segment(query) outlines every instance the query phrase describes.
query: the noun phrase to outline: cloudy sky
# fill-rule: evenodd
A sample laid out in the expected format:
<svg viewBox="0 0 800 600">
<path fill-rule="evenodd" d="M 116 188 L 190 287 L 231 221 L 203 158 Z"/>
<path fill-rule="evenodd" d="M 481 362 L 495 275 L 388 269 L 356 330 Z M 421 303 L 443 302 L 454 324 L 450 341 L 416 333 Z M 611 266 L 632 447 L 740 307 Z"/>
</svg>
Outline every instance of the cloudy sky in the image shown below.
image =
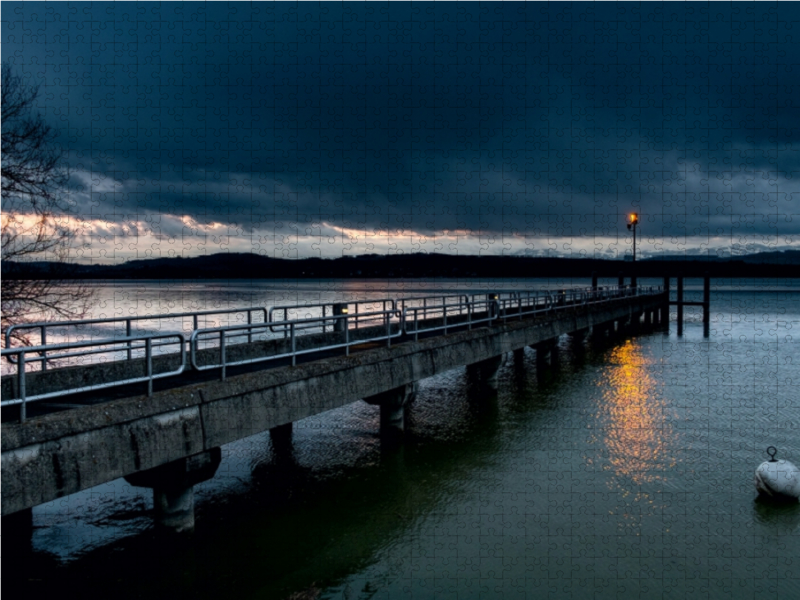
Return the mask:
<svg viewBox="0 0 800 600">
<path fill-rule="evenodd" d="M 640 254 L 698 252 L 724 253 L 800 247 L 800 5 L 793 3 L 621 3 L 617 4 L 404 2 L 344 3 L 2 3 L 2 60 L 32 84 L 40 84 L 39 111 L 59 132 L 71 170 L 69 201 L 80 236 L 79 261 L 109 263 L 135 258 L 248 251 L 281 258 L 423 251 L 465 254 L 550 254 L 618 257 L 632 250 L 625 214 L 641 213 Z"/>
</svg>

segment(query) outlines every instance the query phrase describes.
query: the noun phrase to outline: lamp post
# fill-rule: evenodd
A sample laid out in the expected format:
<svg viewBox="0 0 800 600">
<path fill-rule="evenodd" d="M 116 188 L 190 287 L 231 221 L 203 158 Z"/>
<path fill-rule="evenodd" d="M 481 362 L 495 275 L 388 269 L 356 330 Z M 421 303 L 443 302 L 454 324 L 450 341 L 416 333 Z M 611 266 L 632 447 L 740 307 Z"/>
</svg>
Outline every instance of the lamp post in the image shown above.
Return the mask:
<svg viewBox="0 0 800 600">
<path fill-rule="evenodd" d="M 629 216 L 629 221 L 630 221 L 627 225 L 628 230 L 633 230 L 633 261 L 635 264 L 636 258 L 636 227 L 639 222 L 637 213 L 631 213 Z"/>
</svg>

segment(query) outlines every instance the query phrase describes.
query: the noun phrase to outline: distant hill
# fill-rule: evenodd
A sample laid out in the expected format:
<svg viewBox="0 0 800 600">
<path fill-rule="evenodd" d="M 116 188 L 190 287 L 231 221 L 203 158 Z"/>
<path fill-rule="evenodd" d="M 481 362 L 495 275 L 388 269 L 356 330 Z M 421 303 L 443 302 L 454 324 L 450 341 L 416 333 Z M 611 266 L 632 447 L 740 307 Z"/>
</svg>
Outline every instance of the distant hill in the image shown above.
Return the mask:
<svg viewBox="0 0 800 600">
<path fill-rule="evenodd" d="M 800 250 L 787 250 L 785 251 L 776 251 L 729 257 L 724 257 L 700 255 L 664 255 L 642 259 L 639 262 L 689 261 L 712 262 L 723 262 L 740 261 L 746 264 L 800 265 Z"/>
<path fill-rule="evenodd" d="M 600 259 L 516 256 L 465 256 L 442 254 L 427 254 L 365 255 L 332 259 L 311 258 L 301 259 L 277 259 L 250 253 L 224 253 L 188 258 L 165 258 L 134 260 L 117 265 L 86 265 L 45 262 L 16 263 L 2 261 L 3 278 L 30 279 L 178 279 L 367 278 L 496 277 L 505 278 L 540 277 L 589 277 L 595 271 L 599 277 L 614 277 L 619 274 L 656 277 L 669 275 L 702 276 L 707 270 L 712 277 L 800 277 L 800 251 L 790 250 L 727 258 L 679 255 L 654 257 L 633 263 L 629 261 Z"/>
</svg>

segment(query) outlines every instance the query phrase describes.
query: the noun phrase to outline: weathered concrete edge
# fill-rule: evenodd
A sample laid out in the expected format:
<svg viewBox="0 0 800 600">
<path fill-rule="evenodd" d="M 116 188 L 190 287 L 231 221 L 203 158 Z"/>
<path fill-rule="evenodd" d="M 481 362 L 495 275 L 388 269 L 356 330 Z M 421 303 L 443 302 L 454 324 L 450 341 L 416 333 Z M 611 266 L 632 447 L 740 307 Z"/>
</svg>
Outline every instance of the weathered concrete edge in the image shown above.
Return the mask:
<svg viewBox="0 0 800 600">
<path fill-rule="evenodd" d="M 2 476 L 3 480 L 2 514 L 9 514 L 140 470 L 150 468 L 258 433 L 267 429 L 329 410 L 371 395 L 568 332 L 627 315 L 635 311 L 658 306 L 662 300 L 638 298 L 600 312 L 568 311 L 551 321 L 535 323 L 524 321 L 405 344 L 388 349 L 377 349 L 347 357 L 231 377 L 227 382 L 207 382 L 159 394 L 150 399 L 139 397 L 49 416 L 20 425 L 3 426 Z"/>
</svg>

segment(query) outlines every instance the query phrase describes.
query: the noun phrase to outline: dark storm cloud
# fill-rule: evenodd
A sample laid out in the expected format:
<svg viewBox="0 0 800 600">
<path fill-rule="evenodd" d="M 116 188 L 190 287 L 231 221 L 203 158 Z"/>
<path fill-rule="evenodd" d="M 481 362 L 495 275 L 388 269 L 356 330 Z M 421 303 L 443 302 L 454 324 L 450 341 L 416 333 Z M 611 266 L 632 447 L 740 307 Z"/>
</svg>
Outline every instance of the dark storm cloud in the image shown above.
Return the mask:
<svg viewBox="0 0 800 600">
<path fill-rule="evenodd" d="M 233 224 L 245 230 L 276 224 L 309 236 L 325 224 L 381 232 L 409 229 L 425 234 L 454 230 L 520 236 L 616 236 L 626 211 L 639 209 L 651 234 L 668 240 L 688 236 L 733 238 L 743 232 L 792 240 L 800 230 L 799 140 L 800 11 L 795 4 L 457 4 L 341 3 L 241 4 L 49 4 L 25 2 L 3 5 L 3 58 L 32 81 L 42 81 L 42 109 L 70 147 L 81 213 L 111 219 L 158 213 Z"/>
</svg>

